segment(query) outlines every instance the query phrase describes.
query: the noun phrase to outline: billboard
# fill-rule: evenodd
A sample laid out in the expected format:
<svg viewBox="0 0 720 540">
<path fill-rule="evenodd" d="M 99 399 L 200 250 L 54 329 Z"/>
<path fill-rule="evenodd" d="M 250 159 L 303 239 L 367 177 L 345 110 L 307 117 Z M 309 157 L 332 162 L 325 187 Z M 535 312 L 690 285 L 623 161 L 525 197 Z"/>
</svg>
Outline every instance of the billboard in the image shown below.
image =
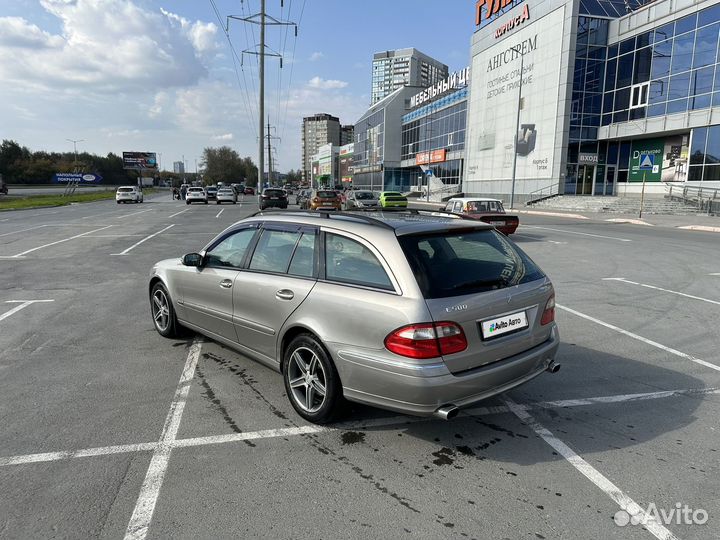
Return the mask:
<svg viewBox="0 0 720 540">
<path fill-rule="evenodd" d="M 123 169 L 145 170 L 149 169 L 156 170 L 158 167 L 155 152 L 123 152 Z"/>
<path fill-rule="evenodd" d="M 54 173 L 52 181 L 55 183 L 66 183 L 70 182 L 89 183 L 93 183 L 102 181 L 102 176 L 98 174 L 88 173 Z"/>
<path fill-rule="evenodd" d="M 558 142 L 558 107 L 565 14 L 563 8 L 559 8 L 529 24 L 516 28 L 512 34 L 475 55 L 473 59 L 471 74 L 472 79 L 468 123 L 467 181 L 511 180 L 514 158 L 516 161 L 516 179 L 536 180 L 553 178 L 553 155 Z M 532 187 L 519 185 L 520 193 Z M 525 7 L 518 5 L 517 14 Z"/>
</svg>

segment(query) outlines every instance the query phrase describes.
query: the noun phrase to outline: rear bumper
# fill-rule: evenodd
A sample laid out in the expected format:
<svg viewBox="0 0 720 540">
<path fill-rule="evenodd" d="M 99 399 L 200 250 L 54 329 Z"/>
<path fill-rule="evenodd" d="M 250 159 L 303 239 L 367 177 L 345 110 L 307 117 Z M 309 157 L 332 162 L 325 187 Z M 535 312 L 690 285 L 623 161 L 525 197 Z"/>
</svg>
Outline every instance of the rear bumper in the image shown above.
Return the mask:
<svg viewBox="0 0 720 540">
<path fill-rule="evenodd" d="M 347 399 L 411 415 L 430 416 L 439 408 L 446 405 L 466 407 L 525 383 L 543 373 L 556 354 L 559 346 L 559 333 L 555 325 L 549 339 L 540 345 L 513 357 L 460 374 L 452 374 L 442 362 L 420 366 L 402 362 L 391 362 L 342 349 L 332 352 L 343 384 L 344 394 Z M 407 368 L 397 366 L 404 363 Z"/>
</svg>

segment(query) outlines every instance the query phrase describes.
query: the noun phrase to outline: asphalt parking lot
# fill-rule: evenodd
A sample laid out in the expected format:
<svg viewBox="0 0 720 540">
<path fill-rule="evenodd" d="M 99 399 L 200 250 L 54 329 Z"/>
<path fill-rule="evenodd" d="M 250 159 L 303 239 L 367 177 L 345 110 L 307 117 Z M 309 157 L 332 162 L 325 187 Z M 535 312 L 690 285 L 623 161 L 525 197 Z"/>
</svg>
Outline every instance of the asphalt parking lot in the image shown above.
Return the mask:
<svg viewBox="0 0 720 540">
<path fill-rule="evenodd" d="M 720 352 L 720 253 L 717 234 L 524 214 L 515 240 L 553 280 L 557 294 L 557 318 L 562 342 L 558 357 L 562 369 L 467 411 L 451 421 L 411 418 L 356 405 L 343 423 L 323 427 L 306 424 L 290 407 L 280 376 L 209 339 L 166 340 L 155 333 L 149 312 L 146 277 L 154 261 L 196 251 L 224 227 L 257 209 L 255 196 L 235 205 L 185 205 L 162 193 L 136 205 L 117 205 L 113 201 L 0 214 L 0 533 L 1 538 L 480 538 L 717 538 L 720 534 Z M 650 518 L 644 523 L 623 522 L 631 515 Z"/>
</svg>

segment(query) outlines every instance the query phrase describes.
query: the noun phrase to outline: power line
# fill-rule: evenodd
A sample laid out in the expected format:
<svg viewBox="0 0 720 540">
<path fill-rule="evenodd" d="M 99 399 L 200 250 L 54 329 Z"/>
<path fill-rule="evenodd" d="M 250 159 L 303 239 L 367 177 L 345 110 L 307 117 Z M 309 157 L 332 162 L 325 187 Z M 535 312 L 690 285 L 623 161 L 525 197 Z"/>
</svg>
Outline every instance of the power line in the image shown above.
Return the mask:
<svg viewBox="0 0 720 540">
<path fill-rule="evenodd" d="M 288 89 L 282 125 L 282 136 L 284 136 L 286 127 L 288 112 L 288 108 L 290 99 L 291 91 L 292 79 L 294 67 L 295 59 L 295 54 L 297 42 L 297 31 L 294 38 L 292 54 L 291 57 L 292 58 L 289 77 L 288 85 Z M 304 12 L 306 0 L 304 0 L 301 8 L 300 15 L 298 21 L 298 27 L 301 23 Z"/>
<path fill-rule="evenodd" d="M 223 23 L 222 18 L 214 0 L 210 0 L 210 2 L 221 27 L 223 30 L 231 50 L 231 56 L 238 85 L 243 91 L 243 103 L 253 126 L 255 126 L 255 119 L 252 108 L 245 76 L 243 71 L 243 77 L 244 85 L 241 84 L 240 77 L 237 67 L 237 63 L 238 55 L 233 45 L 228 31 Z M 257 136 L 257 129 L 254 127 L 256 136 Z"/>
</svg>

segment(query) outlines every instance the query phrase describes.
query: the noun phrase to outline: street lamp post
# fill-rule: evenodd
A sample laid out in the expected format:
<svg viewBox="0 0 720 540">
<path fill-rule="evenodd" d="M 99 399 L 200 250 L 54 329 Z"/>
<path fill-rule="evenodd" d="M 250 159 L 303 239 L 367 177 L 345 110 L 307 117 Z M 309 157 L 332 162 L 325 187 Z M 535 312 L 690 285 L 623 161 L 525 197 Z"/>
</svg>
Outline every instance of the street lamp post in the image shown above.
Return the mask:
<svg viewBox="0 0 720 540">
<path fill-rule="evenodd" d="M 520 113 L 522 105 L 522 87 L 524 63 L 524 56 L 519 48 L 516 50 L 520 51 L 521 60 L 520 69 L 520 76 L 518 96 L 516 120 L 516 129 L 514 135 L 513 156 L 512 179 L 510 209 L 513 210 L 516 179 L 517 151 L 518 149 L 518 135 L 520 128 Z"/>
</svg>

